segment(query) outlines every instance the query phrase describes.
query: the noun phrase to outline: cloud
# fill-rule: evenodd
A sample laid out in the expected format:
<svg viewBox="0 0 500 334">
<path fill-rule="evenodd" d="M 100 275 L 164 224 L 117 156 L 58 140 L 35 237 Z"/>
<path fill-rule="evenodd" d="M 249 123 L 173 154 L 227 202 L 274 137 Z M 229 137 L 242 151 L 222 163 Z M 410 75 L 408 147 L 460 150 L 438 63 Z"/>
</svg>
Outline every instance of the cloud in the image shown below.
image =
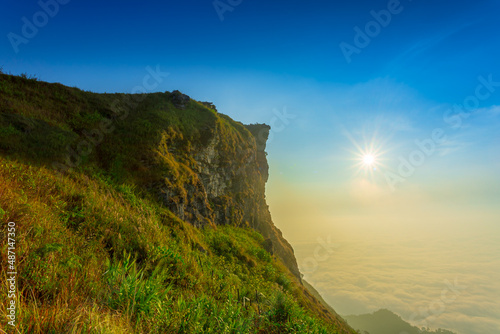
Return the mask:
<svg viewBox="0 0 500 334">
<path fill-rule="evenodd" d="M 399 314 L 407 321 L 414 319 L 414 324 L 427 326 L 433 328 L 447 328 L 461 334 L 500 333 L 500 310 L 497 306 L 500 298 L 500 286 L 494 278 L 500 276 L 500 259 L 497 255 L 500 251 L 498 240 L 494 235 L 452 240 L 445 235 L 433 235 L 425 240 L 418 238 L 378 238 L 338 242 L 339 246 L 331 258 L 320 263 L 316 271 L 308 274 L 307 280 L 317 288 L 328 302 L 342 315 L 367 313 L 383 308 L 387 308 Z M 307 253 L 298 252 L 299 263 Z"/>
<path fill-rule="evenodd" d="M 352 199 L 361 204 L 370 205 L 374 205 L 373 203 L 375 202 L 383 196 L 384 196 L 387 191 L 386 188 L 383 188 L 375 183 L 371 181 L 367 178 L 359 177 L 351 181 L 350 191 L 350 195 Z"/>
<path fill-rule="evenodd" d="M 445 29 L 439 32 L 437 32 L 433 35 L 426 38 L 423 38 L 415 42 L 408 48 L 393 59 L 390 64 L 390 68 L 394 71 L 396 71 L 401 68 L 408 66 L 408 62 L 412 61 L 416 59 L 421 59 L 423 55 L 439 45 L 452 36 L 458 33 L 468 27 L 476 23 L 477 22 L 471 22 L 467 23 L 464 23 L 458 26 L 453 27 Z"/>
<path fill-rule="evenodd" d="M 445 141 L 438 146 L 437 149 L 439 156 L 443 157 L 470 147 L 474 145 L 474 143 L 469 141 L 465 141 L 458 139 L 458 136 L 455 136 L 454 140 L 450 138 Z"/>
<path fill-rule="evenodd" d="M 487 107 L 478 109 L 478 110 L 475 112 L 484 114 L 495 117 L 500 115 L 500 106 L 498 105 L 494 105 Z"/>
</svg>

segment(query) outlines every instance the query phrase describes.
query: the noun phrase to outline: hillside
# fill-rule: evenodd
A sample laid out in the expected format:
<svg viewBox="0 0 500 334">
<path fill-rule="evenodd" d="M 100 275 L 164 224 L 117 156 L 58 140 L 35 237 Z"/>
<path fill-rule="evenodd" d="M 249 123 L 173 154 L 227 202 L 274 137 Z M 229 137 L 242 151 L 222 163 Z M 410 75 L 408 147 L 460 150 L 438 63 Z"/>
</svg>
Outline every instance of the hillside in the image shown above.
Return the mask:
<svg viewBox="0 0 500 334">
<path fill-rule="evenodd" d="M 216 111 L 212 104 L 194 101 L 180 92 L 145 94 L 98 94 L 26 78 L 0 74 L 0 215 L 2 235 L 7 236 L 8 221 L 16 223 L 16 329 L 21 333 L 353 333 L 352 329 L 337 315 L 331 312 L 302 285 L 293 249 L 274 225 L 265 198 L 265 185 L 268 175 L 265 145 L 270 128 L 262 124 L 245 126 Z M 1 277 L 8 277 L 8 244 L 4 242 L 1 249 Z M 2 288 L 0 295 L 2 310 L 6 310 L 8 301 L 7 290 Z M 0 325 L 6 332 L 15 332 L 3 316 Z"/>
<path fill-rule="evenodd" d="M 401 317 L 386 309 L 382 309 L 370 314 L 356 315 L 346 316 L 345 318 L 352 327 L 359 331 L 359 333 L 380 334 L 456 334 L 450 331 L 442 329 L 433 330 L 415 327 L 404 321 Z"/>
</svg>

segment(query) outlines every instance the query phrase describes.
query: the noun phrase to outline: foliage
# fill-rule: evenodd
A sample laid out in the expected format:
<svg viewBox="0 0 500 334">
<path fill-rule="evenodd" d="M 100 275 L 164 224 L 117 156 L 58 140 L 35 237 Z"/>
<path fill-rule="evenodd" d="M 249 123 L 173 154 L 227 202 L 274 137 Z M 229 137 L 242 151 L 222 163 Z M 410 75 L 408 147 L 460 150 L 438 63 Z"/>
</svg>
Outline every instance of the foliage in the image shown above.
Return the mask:
<svg viewBox="0 0 500 334">
<path fill-rule="evenodd" d="M 94 94 L 56 84 L 50 84 L 25 78 L 0 74 L 0 234 L 7 235 L 7 221 L 16 222 L 17 306 L 17 330 L 21 333 L 353 333 L 349 328 L 330 319 L 307 295 L 300 284 L 285 268 L 283 264 L 264 249 L 262 235 L 248 228 L 206 225 L 197 229 L 176 216 L 143 188 L 161 172 L 144 166 L 157 158 L 157 151 L 163 150 L 165 160 L 162 168 L 171 168 L 179 188 L 192 181 L 190 153 L 198 143 L 209 140 L 213 126 L 220 126 L 225 134 L 220 149 L 235 150 L 251 135 L 243 126 L 194 101 L 183 111 L 174 108 L 166 93 L 149 94 L 138 104 L 123 102 L 132 97 L 124 94 Z M 53 161 L 64 161 L 68 145 L 74 147 L 81 138 L 100 139 L 94 131 L 104 119 L 110 119 L 115 129 L 86 155 L 80 155 L 81 163 L 63 173 L 53 168 Z M 7 243 L 1 243 L 0 276 L 6 277 Z M 0 306 L 5 310 L 8 301 L 6 289 L 0 289 Z M 126 121 L 110 107 L 116 99 L 120 102 L 115 106 L 126 114 Z M 176 150 L 176 158 L 168 164 L 168 153 Z M 0 328 L 9 330 L 4 316 L 0 321 Z M 163 138 L 164 148 L 158 147 Z"/>
</svg>

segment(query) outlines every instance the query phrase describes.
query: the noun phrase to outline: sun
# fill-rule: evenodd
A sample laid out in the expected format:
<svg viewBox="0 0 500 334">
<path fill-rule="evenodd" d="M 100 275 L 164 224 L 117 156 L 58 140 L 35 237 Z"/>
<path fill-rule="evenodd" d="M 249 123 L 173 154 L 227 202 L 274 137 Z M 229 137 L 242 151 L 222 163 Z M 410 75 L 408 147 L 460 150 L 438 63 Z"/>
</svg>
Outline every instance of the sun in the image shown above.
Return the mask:
<svg viewBox="0 0 500 334">
<path fill-rule="evenodd" d="M 375 159 L 374 155 L 370 154 L 367 154 L 363 156 L 363 164 L 368 167 L 370 167 L 374 165 L 375 163 Z"/>
<path fill-rule="evenodd" d="M 352 133 L 344 129 L 344 134 L 352 144 L 353 148 L 346 150 L 352 155 L 347 159 L 353 162 L 352 167 L 355 171 L 355 177 L 360 177 L 368 178 L 372 181 L 379 178 L 384 175 L 383 170 L 388 167 L 384 163 L 386 160 L 386 154 L 391 151 L 390 145 L 389 143 L 390 137 L 379 137 L 378 131 L 374 131 L 370 139 L 363 131 L 360 135 L 361 135 L 364 142 L 359 142 Z"/>
</svg>

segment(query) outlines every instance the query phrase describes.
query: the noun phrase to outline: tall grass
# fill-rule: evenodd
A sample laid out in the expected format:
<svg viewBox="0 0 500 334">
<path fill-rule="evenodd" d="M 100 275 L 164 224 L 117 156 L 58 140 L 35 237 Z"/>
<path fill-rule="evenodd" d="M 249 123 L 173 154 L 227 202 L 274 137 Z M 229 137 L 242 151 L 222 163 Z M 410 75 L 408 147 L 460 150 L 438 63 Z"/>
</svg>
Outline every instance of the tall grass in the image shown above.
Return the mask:
<svg viewBox="0 0 500 334">
<path fill-rule="evenodd" d="M 76 172 L 63 176 L 43 167 L 30 166 L 15 160 L 0 158 L 0 214 L 2 221 L 15 221 L 18 227 L 18 319 L 17 330 L 22 333 L 327 333 L 335 333 L 336 329 L 309 310 L 302 308 L 294 295 L 298 290 L 297 282 L 262 247 L 263 237 L 253 230 L 228 226 L 197 229 L 179 220 L 165 209 L 139 196 L 129 187 L 113 187 L 99 178 L 93 179 Z M 1 277 L 6 275 L 6 244 L 2 243 Z M 6 289 L 1 289 L 0 294 L 2 309 L 6 309 Z M 0 325 L 8 331 L 6 319 L 1 318 Z M 5 235 L 7 225 L 2 223 L 1 232 Z"/>
<path fill-rule="evenodd" d="M 248 140 L 251 135 L 242 125 L 192 100 L 184 110 L 175 109 L 164 93 L 149 94 L 141 104 L 141 113 L 135 106 L 122 106 L 128 113 L 127 121 L 114 117 L 109 105 L 118 97 L 121 101 L 131 97 L 123 94 L 94 94 L 56 84 L 49 84 L 31 79 L 0 74 L 0 233 L 5 239 L 8 221 L 16 222 L 17 288 L 17 327 L 10 328 L 5 317 L 0 317 L 0 329 L 9 333 L 351 333 L 348 327 L 319 305 L 280 261 L 265 249 L 263 236 L 254 230 L 240 227 L 205 224 L 199 229 L 180 219 L 151 194 L 150 186 L 159 182 L 178 191 L 177 200 L 197 201 L 187 196 L 186 187 L 197 187 L 196 164 L 192 157 L 195 148 L 212 139 L 214 126 L 222 135 L 219 148 L 225 152 L 226 163 L 243 164 L 252 148 Z M 104 118 L 112 119 L 116 129 L 82 159 L 81 165 L 63 174 L 47 166 L 64 158 L 68 146 L 74 145 Z M 244 190 L 224 200 L 234 218 L 241 219 L 243 198 L 253 198 L 255 188 Z M 7 275 L 7 243 L 0 244 L 0 277 L 4 283 Z M 0 310 L 5 313 L 8 301 L 6 288 L 0 289 Z"/>
</svg>

